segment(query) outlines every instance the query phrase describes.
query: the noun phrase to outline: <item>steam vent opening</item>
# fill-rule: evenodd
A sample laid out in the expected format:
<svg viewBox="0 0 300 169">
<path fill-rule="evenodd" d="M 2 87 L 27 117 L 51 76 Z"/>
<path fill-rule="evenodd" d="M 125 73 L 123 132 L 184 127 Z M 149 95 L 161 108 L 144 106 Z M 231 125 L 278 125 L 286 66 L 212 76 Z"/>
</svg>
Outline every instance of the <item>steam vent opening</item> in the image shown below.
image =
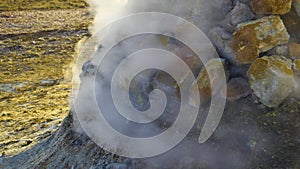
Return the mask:
<svg viewBox="0 0 300 169">
<path fill-rule="evenodd" d="M 0 4 L 0 133 L 0 169 L 40 168 L 107 169 L 238 169 L 300 168 L 300 0 L 125 0 L 65 0 L 16 1 L 2 0 Z"/>
</svg>

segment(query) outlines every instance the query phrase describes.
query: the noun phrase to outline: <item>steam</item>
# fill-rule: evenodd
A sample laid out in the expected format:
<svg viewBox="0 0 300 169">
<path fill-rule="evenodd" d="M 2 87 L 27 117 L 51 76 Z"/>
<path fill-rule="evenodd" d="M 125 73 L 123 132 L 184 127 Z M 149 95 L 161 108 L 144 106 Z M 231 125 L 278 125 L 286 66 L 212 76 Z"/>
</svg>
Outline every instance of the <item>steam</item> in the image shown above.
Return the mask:
<svg viewBox="0 0 300 169">
<path fill-rule="evenodd" d="M 95 16 L 94 23 L 91 27 L 91 32 L 94 33 L 100 28 L 110 23 L 127 15 L 133 14 L 141 12 L 159 12 L 171 14 L 184 18 L 195 24 L 203 29 L 209 29 L 213 25 L 217 24 L 220 18 L 225 17 L 220 9 L 224 1 L 212 0 L 209 1 L 205 0 L 185 0 L 183 3 L 182 0 L 153 0 L 149 1 L 143 0 L 109 0 L 111 1 L 103 0 L 87 0 L 91 7 L 91 11 Z"/>
<path fill-rule="evenodd" d="M 126 14 L 125 7 L 127 5 L 128 1 L 129 0 L 87 0 L 91 7 L 91 12 L 94 13 L 95 17 L 93 27 L 92 25 L 91 30 L 93 33 L 102 27 L 119 18 L 125 15 Z"/>
<path fill-rule="evenodd" d="M 169 114 L 163 117 L 158 121 L 149 125 L 143 125 L 139 127 L 135 124 L 128 121 L 122 122 L 124 118 L 113 108 L 113 104 L 109 100 L 111 96 L 105 91 L 111 91 L 106 83 L 109 83 L 115 69 L 127 55 L 144 48 L 158 48 L 167 49 L 175 52 L 179 49 L 175 46 L 162 47 L 162 41 L 155 35 L 149 35 L 141 37 L 135 37 L 125 40 L 120 44 L 116 45 L 106 57 L 113 58 L 98 70 L 94 66 L 100 61 L 92 57 L 89 59 L 93 52 L 100 53 L 107 47 L 102 45 L 101 39 L 104 35 L 99 35 L 102 36 L 92 40 L 94 45 L 82 49 L 87 52 L 83 54 L 89 62 L 80 59 L 75 75 L 79 74 L 81 65 L 84 65 L 80 87 L 82 90 L 78 93 L 85 96 L 93 92 L 89 87 L 95 82 L 90 78 L 97 70 L 100 75 L 96 78 L 96 85 L 100 92 L 95 92 L 101 103 L 107 106 L 103 107 L 107 121 L 111 122 L 115 129 L 129 136 L 136 137 L 143 137 L 155 135 L 165 130 L 170 124 L 162 125 L 161 121 L 171 121 L 170 116 L 176 115 L 177 108 L 179 110 L 180 100 L 171 96 L 174 99 L 167 105 L 166 110 Z M 204 117 L 200 117 L 193 131 L 179 146 L 164 154 L 153 158 L 138 160 L 137 167 L 148 168 L 175 168 L 194 168 L 198 167 L 203 168 L 242 168 L 249 158 L 249 151 L 254 149 L 250 139 L 246 135 L 241 135 L 238 130 L 241 124 L 235 123 L 229 126 L 223 124 L 222 129 L 218 130 L 213 139 L 217 140 L 218 145 L 215 144 L 214 140 L 200 145 L 197 141 L 199 132 L 199 128 Z M 218 0 L 134 0 L 88 0 L 92 11 L 95 15 L 94 23 L 90 29 L 94 36 L 99 29 L 103 28 L 110 23 L 125 16 L 139 12 L 163 12 L 171 14 L 187 19 L 203 30 L 206 31 L 219 22 L 223 18 L 222 13 L 216 11 L 222 8 L 222 1 Z M 157 76 L 157 71 L 153 70 L 149 70 L 135 79 L 142 84 L 136 84 L 136 88 L 144 95 L 149 95 L 153 87 L 152 81 Z M 77 101 L 80 111 L 85 112 L 93 111 L 91 107 L 87 106 L 91 98 L 83 97 Z M 90 122 L 91 127 L 96 126 L 97 119 L 93 116 L 81 114 L 80 116 Z M 122 28 L 115 29 L 110 27 L 107 31 L 112 31 L 115 35 L 108 38 L 113 39 L 119 38 Z M 236 143 L 242 145 L 232 145 L 232 140 L 224 136 L 232 134 L 232 138 L 236 137 L 243 140 L 237 140 Z M 175 91 L 166 85 L 159 84 L 165 88 L 164 92 Z M 207 114 L 208 110 L 202 109 L 199 114 L 201 116 Z M 258 133 L 254 123 L 253 127 L 248 131 Z M 110 144 L 117 144 L 122 145 L 117 138 Z M 77 123 L 77 131 L 82 131 Z M 165 145 L 172 140 L 164 140 Z M 163 65 L 167 68 L 175 65 Z M 246 150 L 239 152 L 239 148 Z M 130 29 L 138 29 L 133 26 Z M 153 148 L 149 145 L 149 151 Z M 135 63 L 136 66 L 142 63 Z M 219 141 L 225 138 L 224 142 Z M 139 105 L 134 106 L 139 108 Z"/>
</svg>

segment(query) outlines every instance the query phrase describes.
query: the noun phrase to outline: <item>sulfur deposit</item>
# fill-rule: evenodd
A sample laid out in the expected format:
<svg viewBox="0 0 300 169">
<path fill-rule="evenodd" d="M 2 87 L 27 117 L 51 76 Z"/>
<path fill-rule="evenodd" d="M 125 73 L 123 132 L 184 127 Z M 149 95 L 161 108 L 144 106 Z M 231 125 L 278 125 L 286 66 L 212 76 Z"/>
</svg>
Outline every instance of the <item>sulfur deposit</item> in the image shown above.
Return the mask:
<svg viewBox="0 0 300 169">
<path fill-rule="evenodd" d="M 278 14 L 282 15 L 287 13 L 290 11 L 292 3 L 292 0 L 252 0 L 252 3 L 253 9 L 256 13 L 261 14 Z"/>
<path fill-rule="evenodd" d="M 247 64 L 253 62 L 259 55 L 259 53 L 268 51 L 274 47 L 280 45 L 287 44 L 290 38 L 290 36 L 287 31 L 282 21 L 279 16 L 269 16 L 257 20 L 245 23 L 240 25 L 238 29 L 234 34 L 231 46 L 237 60 L 243 64 Z"/>
</svg>

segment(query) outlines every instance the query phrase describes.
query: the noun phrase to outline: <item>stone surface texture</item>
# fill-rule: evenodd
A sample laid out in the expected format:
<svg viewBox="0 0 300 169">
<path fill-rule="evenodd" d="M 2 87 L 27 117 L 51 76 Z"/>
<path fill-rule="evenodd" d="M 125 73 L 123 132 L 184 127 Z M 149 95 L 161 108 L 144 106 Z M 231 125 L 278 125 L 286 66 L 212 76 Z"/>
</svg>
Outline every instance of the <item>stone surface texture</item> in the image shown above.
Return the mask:
<svg viewBox="0 0 300 169">
<path fill-rule="evenodd" d="M 238 61 L 245 64 L 253 62 L 259 55 L 259 53 L 268 51 L 269 50 L 276 46 L 281 45 L 287 44 L 290 38 L 290 36 L 287 31 L 282 21 L 279 16 L 268 16 L 257 20 L 245 23 L 240 25 L 238 29 L 234 34 L 233 39 L 231 45 L 233 51 Z"/>
<path fill-rule="evenodd" d="M 226 16 L 226 17 L 224 21 L 224 25 L 227 30 L 231 32 L 234 32 L 238 24 L 249 21 L 255 17 L 253 16 L 255 16 L 250 7 L 249 8 L 246 4 L 239 2 L 237 2 L 235 6 Z"/>
<path fill-rule="evenodd" d="M 203 103 L 204 103 L 210 99 L 212 95 L 214 95 L 217 93 L 216 92 L 220 91 L 223 86 L 223 84 L 221 80 L 222 78 L 222 74 L 224 71 L 224 60 L 215 58 L 217 59 L 212 59 L 208 61 L 205 65 L 205 68 L 202 69 L 199 74 L 196 80 L 197 80 L 197 83 L 194 83 L 194 85 L 198 85 L 198 89 L 200 94 L 202 104 Z"/>
<path fill-rule="evenodd" d="M 251 94 L 252 91 L 250 87 L 248 82 L 242 78 L 232 78 L 227 84 L 227 86 L 224 86 L 221 91 L 221 95 L 231 101 L 235 101 L 239 99 L 247 96 Z M 227 90 L 227 92 L 224 91 Z M 226 93 L 228 94 L 225 94 Z"/>
<path fill-rule="evenodd" d="M 294 0 L 293 2 L 293 6 L 297 13 L 300 18 L 300 0 Z"/>
<path fill-rule="evenodd" d="M 289 47 L 289 56 L 293 58 L 294 59 L 299 59 L 300 57 L 300 44 L 295 42 L 291 42 L 288 47 Z"/>
<path fill-rule="evenodd" d="M 294 73 L 292 69 L 292 61 L 283 57 L 277 56 L 265 56 L 265 57 L 257 59 L 251 66 L 248 72 L 248 74 L 250 85 L 254 92 L 256 96 L 258 96 L 263 104 L 269 107 L 276 107 L 280 105 L 280 103 L 290 95 L 293 90 L 295 83 L 294 77 Z"/>
<path fill-rule="evenodd" d="M 282 15 L 287 13 L 290 11 L 292 3 L 292 0 L 252 0 L 252 3 L 253 9 L 256 13 L 261 14 L 277 14 Z"/>
</svg>

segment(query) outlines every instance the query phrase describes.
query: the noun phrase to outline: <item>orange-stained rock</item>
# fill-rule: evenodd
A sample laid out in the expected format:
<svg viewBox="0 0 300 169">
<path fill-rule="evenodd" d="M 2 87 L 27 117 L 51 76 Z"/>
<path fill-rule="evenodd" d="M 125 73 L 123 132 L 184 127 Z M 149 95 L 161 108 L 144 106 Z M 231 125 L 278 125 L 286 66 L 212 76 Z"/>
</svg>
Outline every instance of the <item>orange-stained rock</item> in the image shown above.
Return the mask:
<svg viewBox="0 0 300 169">
<path fill-rule="evenodd" d="M 291 10 L 292 0 L 252 0 L 252 6 L 255 13 L 260 14 L 277 14 L 282 15 L 287 13 Z"/>
<path fill-rule="evenodd" d="M 248 76 L 251 87 L 257 97 L 259 97 L 261 102 L 265 105 L 269 107 L 276 107 L 286 98 L 290 95 L 293 90 L 295 84 L 294 73 L 292 69 L 292 65 L 293 65 L 291 60 L 284 57 L 276 56 L 264 56 L 266 57 L 256 59 L 254 63 L 251 66 L 248 72 Z"/>
<path fill-rule="evenodd" d="M 290 36 L 287 31 L 282 21 L 279 16 L 267 16 L 269 17 L 264 17 L 260 19 L 239 25 L 238 30 L 234 34 L 231 46 L 236 58 L 240 63 L 245 64 L 251 63 L 258 57 L 260 52 L 265 52 L 271 49 L 276 46 L 280 45 L 287 44 L 290 38 Z"/>
<path fill-rule="evenodd" d="M 252 62 L 258 57 L 259 53 L 259 40 L 256 38 L 255 33 L 255 25 L 251 25 L 247 26 L 243 26 L 238 29 L 234 34 L 233 41 L 232 39 L 231 47 L 233 51 L 237 61 L 243 64 L 247 64 Z"/>
</svg>

